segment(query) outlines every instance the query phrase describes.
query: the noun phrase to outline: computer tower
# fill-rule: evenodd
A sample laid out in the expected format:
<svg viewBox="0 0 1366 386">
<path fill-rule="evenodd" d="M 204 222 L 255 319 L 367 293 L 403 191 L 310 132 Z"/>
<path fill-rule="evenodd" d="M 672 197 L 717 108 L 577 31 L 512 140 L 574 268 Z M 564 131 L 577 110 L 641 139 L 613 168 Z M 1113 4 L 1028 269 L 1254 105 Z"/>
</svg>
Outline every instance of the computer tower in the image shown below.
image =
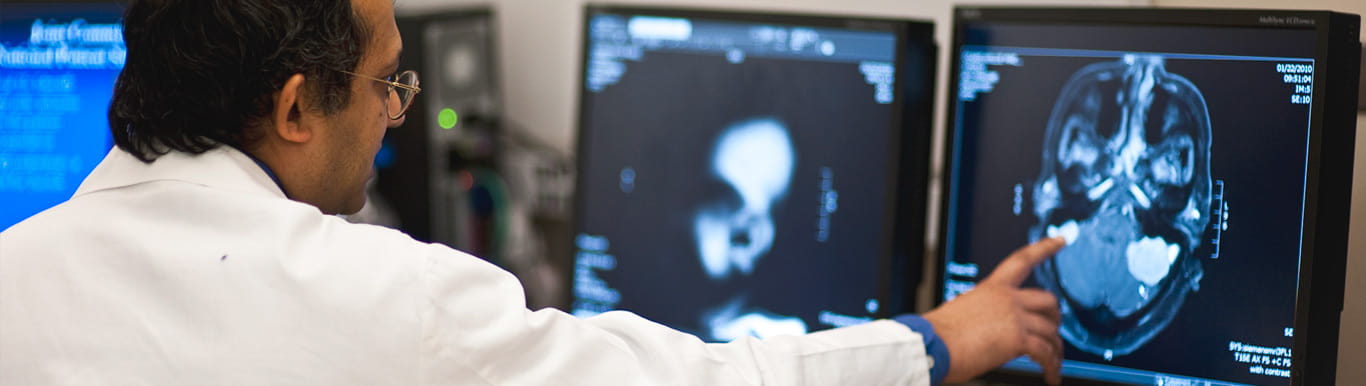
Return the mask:
<svg viewBox="0 0 1366 386">
<path fill-rule="evenodd" d="M 405 42 L 400 67 L 418 71 L 422 90 L 408 112 L 403 126 L 389 130 L 376 163 L 377 173 L 372 200 L 388 204 L 398 227 L 418 240 L 442 243 L 480 255 L 490 252 L 494 194 L 477 186 L 476 180 L 496 169 L 498 118 L 501 108 L 494 47 L 494 21 L 491 10 L 479 8 L 397 17 L 397 24 Z"/>
</svg>

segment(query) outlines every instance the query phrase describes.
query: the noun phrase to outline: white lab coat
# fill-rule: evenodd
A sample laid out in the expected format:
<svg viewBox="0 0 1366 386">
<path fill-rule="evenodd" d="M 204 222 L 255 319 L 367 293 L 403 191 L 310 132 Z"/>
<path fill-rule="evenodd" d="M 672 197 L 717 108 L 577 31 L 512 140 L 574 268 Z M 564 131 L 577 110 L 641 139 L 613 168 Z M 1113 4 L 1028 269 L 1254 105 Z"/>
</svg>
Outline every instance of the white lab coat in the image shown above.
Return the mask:
<svg viewBox="0 0 1366 386">
<path fill-rule="evenodd" d="M 148 165 L 115 148 L 69 200 L 0 233 L 0 385 L 427 385 L 431 384 L 518 385 L 929 384 L 928 361 L 920 336 L 897 322 L 884 321 L 802 336 L 710 344 L 626 312 L 613 312 L 582 320 L 553 309 L 526 310 L 522 288 L 514 276 L 478 258 L 440 245 L 420 243 L 399 232 L 376 226 L 352 224 L 285 197 L 264 171 L 238 150 L 222 147 L 197 156 L 173 152 Z"/>
</svg>

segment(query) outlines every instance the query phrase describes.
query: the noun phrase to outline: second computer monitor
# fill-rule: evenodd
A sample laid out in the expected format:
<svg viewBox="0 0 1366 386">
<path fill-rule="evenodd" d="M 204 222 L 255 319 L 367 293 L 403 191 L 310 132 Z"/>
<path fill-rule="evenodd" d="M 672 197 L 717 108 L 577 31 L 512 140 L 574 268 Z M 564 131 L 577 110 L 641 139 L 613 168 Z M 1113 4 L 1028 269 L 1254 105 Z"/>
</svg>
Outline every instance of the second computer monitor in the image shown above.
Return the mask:
<svg viewBox="0 0 1366 386">
<path fill-rule="evenodd" d="M 920 264 L 933 51 L 930 24 L 885 20 L 593 7 L 587 11 L 575 234 L 574 313 L 584 316 L 622 308 L 711 341 L 804 332 L 860 323 L 891 312 L 905 312 Z"/>
<path fill-rule="evenodd" d="M 950 106 L 947 186 L 942 239 L 942 302 L 975 287 L 1016 247 L 1047 237 L 1064 236 L 1071 244 L 1035 269 L 1027 285 L 1044 287 L 1059 298 L 1065 354 L 1062 373 L 1069 378 L 1138 384 L 1332 384 L 1342 294 L 1353 142 L 1358 18 L 1329 12 L 1100 9 L 1032 9 L 960 8 L 956 13 Z M 1039 368 L 1023 358 L 1006 364 L 1008 371 L 1039 372 Z"/>
</svg>

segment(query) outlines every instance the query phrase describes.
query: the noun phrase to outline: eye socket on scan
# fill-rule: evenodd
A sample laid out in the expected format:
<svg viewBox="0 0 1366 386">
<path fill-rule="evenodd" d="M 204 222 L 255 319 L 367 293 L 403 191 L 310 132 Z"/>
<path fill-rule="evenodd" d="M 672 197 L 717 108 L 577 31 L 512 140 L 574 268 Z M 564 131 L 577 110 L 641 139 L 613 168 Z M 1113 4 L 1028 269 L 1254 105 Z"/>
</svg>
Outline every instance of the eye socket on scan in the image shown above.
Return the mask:
<svg viewBox="0 0 1366 386">
<path fill-rule="evenodd" d="M 1194 176 L 1194 144 L 1188 135 L 1178 135 L 1168 139 L 1163 143 L 1153 148 L 1152 152 L 1147 157 L 1152 178 L 1157 182 L 1168 185 L 1187 185 Z"/>
<path fill-rule="evenodd" d="M 1094 128 L 1094 122 L 1081 117 L 1069 117 L 1063 128 L 1057 156 L 1062 170 L 1060 174 L 1062 186 L 1069 192 L 1073 194 L 1081 194 L 1105 180 L 1100 171 L 1106 168 L 1106 161 L 1109 156 L 1104 153 L 1103 142 L 1090 128 Z"/>
<path fill-rule="evenodd" d="M 730 241 L 732 245 L 749 245 L 752 241 L 749 232 L 742 230 L 733 230 Z"/>
</svg>

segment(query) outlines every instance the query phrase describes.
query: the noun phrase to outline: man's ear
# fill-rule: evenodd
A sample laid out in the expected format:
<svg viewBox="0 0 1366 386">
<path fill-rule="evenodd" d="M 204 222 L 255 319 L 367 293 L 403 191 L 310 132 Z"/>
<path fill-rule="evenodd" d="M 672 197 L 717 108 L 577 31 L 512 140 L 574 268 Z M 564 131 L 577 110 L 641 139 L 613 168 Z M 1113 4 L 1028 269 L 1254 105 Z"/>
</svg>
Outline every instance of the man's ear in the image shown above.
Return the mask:
<svg viewBox="0 0 1366 386">
<path fill-rule="evenodd" d="M 271 129 L 275 135 L 289 142 L 300 143 L 307 142 L 312 136 L 311 128 L 307 125 L 302 124 L 302 112 L 306 108 L 303 104 L 304 98 L 303 94 L 305 78 L 303 74 L 293 74 L 286 82 L 282 89 L 275 94 Z"/>
</svg>

